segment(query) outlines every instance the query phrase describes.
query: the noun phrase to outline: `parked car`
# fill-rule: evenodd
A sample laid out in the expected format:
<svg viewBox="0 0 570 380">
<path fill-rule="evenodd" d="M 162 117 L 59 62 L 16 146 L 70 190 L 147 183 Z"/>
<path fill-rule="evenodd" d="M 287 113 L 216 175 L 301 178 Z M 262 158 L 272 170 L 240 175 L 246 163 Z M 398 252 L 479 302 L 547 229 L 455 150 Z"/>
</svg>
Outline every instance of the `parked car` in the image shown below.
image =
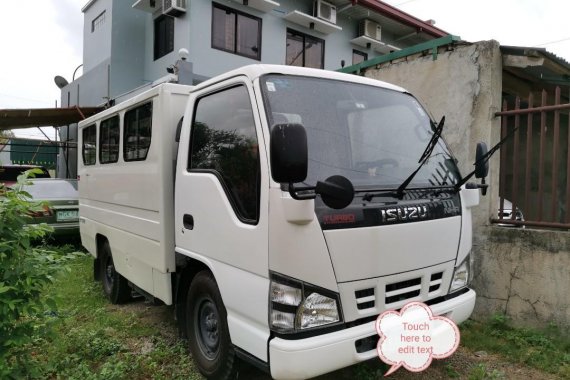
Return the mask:
<svg viewBox="0 0 570 380">
<path fill-rule="evenodd" d="M 0 183 L 2 183 L 7 187 L 11 186 L 17 182 L 17 177 L 21 174 L 28 170 L 33 169 L 39 169 L 42 173 L 36 173 L 34 178 L 49 178 L 51 177 L 48 171 L 45 167 L 32 165 L 0 165 Z"/>
<path fill-rule="evenodd" d="M 498 210 L 498 218 L 505 220 L 512 220 L 513 207 L 512 202 L 504 198 L 503 203 L 503 208 L 501 211 L 501 204 L 499 199 Z M 515 211 L 515 215 L 514 220 L 521 222 L 524 222 L 524 216 L 522 211 L 517 207 Z M 521 225 L 510 224 L 506 223 L 499 223 L 498 225 L 502 226 L 515 227 L 521 227 Z"/>
<path fill-rule="evenodd" d="M 46 203 L 43 210 L 31 213 L 32 224 L 46 223 L 54 229 L 53 236 L 68 235 L 75 235 L 79 236 L 79 218 L 78 189 L 77 180 L 69 179 L 60 179 L 42 178 L 40 179 L 31 179 L 30 184 L 23 187 L 23 190 L 29 193 L 34 201 L 40 201 Z"/>
</svg>

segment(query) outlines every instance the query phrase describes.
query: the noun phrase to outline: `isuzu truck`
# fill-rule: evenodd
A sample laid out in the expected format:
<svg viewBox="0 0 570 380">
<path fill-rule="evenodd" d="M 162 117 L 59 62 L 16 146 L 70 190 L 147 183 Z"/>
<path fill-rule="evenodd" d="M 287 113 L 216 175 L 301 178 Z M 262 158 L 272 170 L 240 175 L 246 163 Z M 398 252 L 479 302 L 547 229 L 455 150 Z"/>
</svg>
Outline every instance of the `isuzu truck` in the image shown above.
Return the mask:
<svg viewBox="0 0 570 380">
<path fill-rule="evenodd" d="M 322 70 L 286 66 L 254 65 L 231 71 L 194 86 L 164 83 L 79 123 L 79 160 L 80 226 L 82 243 L 95 258 L 94 271 L 111 303 L 127 302 L 133 291 L 175 307 L 176 318 L 199 370 L 208 378 L 229 378 L 235 375 L 240 360 L 248 361 L 279 379 L 309 378 L 376 357 L 375 319 L 385 310 L 398 310 L 411 300 L 427 303 L 435 315 L 445 316 L 460 324 L 472 314 L 476 293 L 469 287 L 472 274 L 472 208 L 479 203 L 479 185 L 467 182 L 459 173 L 457 162 L 441 137 L 443 123 L 432 120 L 420 103 L 404 89 L 372 79 Z M 478 158 L 477 177 L 485 177 L 487 169 Z"/>
</svg>

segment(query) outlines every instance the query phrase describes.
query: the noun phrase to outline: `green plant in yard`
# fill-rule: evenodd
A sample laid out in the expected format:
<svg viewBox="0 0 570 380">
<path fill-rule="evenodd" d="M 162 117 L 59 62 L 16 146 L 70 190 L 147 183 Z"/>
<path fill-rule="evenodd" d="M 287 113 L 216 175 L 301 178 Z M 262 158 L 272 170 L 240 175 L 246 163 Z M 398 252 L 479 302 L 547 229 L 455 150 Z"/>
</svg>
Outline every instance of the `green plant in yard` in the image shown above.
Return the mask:
<svg viewBox="0 0 570 380">
<path fill-rule="evenodd" d="M 525 328 L 515 328 L 509 322 L 508 318 L 503 315 L 495 315 L 485 322 L 478 322 L 472 321 L 461 326 L 462 342 L 466 347 L 474 351 L 486 351 L 500 354 L 512 362 L 525 364 L 541 370 L 555 374 L 561 377 L 570 379 L 570 336 L 564 334 L 564 330 L 553 325 L 544 330 Z"/>
<path fill-rule="evenodd" d="M 28 177 L 34 175 L 33 169 L 18 177 L 18 183 L 12 188 L 7 188 L 0 184 L 0 378 L 20 377 L 26 374 L 28 362 L 23 347 L 31 341 L 39 329 L 43 329 L 50 313 L 54 312 L 56 308 L 55 300 L 45 293 L 45 288 L 53 282 L 54 274 L 63 268 L 62 263 L 69 257 L 47 249 L 33 246 L 33 242 L 42 238 L 51 229 L 46 225 L 28 225 L 28 215 L 32 212 L 40 211 L 44 208 L 41 203 L 30 201 L 31 197 L 21 189 L 28 181 Z"/>
<path fill-rule="evenodd" d="M 488 370 L 485 364 L 478 364 L 474 366 L 470 370 L 468 380 L 493 380 L 504 379 L 504 374 L 496 369 L 491 371 Z"/>
</svg>

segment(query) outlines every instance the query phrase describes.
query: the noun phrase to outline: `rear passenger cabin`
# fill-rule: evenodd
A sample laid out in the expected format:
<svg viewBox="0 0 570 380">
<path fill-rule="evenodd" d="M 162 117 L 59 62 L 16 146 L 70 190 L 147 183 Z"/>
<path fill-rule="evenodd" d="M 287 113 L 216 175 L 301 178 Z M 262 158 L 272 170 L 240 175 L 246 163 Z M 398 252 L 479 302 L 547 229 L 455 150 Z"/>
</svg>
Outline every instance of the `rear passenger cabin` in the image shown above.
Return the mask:
<svg viewBox="0 0 570 380">
<path fill-rule="evenodd" d="M 143 290 L 156 296 L 169 305 L 172 301 L 170 273 L 175 271 L 173 226 L 173 210 L 174 176 L 177 145 L 175 138 L 177 126 L 184 114 L 191 86 L 172 84 L 163 84 L 79 123 L 79 146 L 81 150 L 78 167 L 81 237 L 83 244 L 96 258 L 101 244 L 106 241 L 113 247 L 112 257 L 117 271 L 134 282 Z"/>
</svg>

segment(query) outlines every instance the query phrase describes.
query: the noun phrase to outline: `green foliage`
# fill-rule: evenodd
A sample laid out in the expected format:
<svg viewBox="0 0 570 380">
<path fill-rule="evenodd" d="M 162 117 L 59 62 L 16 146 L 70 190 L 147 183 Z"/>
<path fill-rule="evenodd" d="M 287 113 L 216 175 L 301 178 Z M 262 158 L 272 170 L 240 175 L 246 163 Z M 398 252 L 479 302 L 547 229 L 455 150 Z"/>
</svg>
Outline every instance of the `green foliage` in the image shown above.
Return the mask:
<svg viewBox="0 0 570 380">
<path fill-rule="evenodd" d="M 448 378 L 459 378 L 460 376 L 460 375 L 456 370 L 451 363 L 446 363 L 444 366 L 444 370 Z"/>
<path fill-rule="evenodd" d="M 492 317 L 486 322 L 482 323 L 473 321 L 468 324 L 461 325 L 462 343 L 468 348 L 474 351 L 482 350 L 501 354 L 509 360 L 516 363 L 522 363 L 538 369 L 558 375 L 564 378 L 570 378 L 570 336 L 562 334 L 563 330 L 553 325 L 544 330 L 525 328 L 516 328 L 511 325 L 507 317 L 499 314 Z"/>
<path fill-rule="evenodd" d="M 146 306 L 141 301 L 119 307 L 109 305 L 102 292 L 100 284 L 93 281 L 92 273 L 93 259 L 89 256 L 81 255 L 69 263 L 71 270 L 67 275 L 58 276 L 49 291 L 58 301 L 58 313 L 52 324 L 53 335 L 39 334 L 27 347 L 35 372 L 28 371 L 26 377 L 33 379 L 67 379 L 90 380 L 128 379 L 200 379 L 201 377 L 195 368 L 188 352 L 183 343 L 176 337 L 171 308 Z M 164 322 L 153 323 L 145 318 L 158 312 L 162 319 L 169 321 L 173 324 L 165 328 Z M 65 246 L 58 250 L 67 250 Z"/>
<path fill-rule="evenodd" d="M 504 379 L 504 375 L 501 371 L 495 370 L 489 371 L 485 364 L 477 364 L 470 369 L 468 380 L 493 380 Z"/>
<path fill-rule="evenodd" d="M 18 183 L 12 188 L 0 187 L 0 378 L 16 376 L 15 370 L 23 371 L 26 366 L 26 357 L 22 353 L 22 348 L 32 341 L 32 337 L 40 330 L 45 330 L 50 315 L 56 312 L 56 304 L 54 299 L 44 292 L 53 281 L 54 274 L 63 269 L 63 263 L 70 255 L 62 255 L 57 252 L 34 246 L 33 242 L 43 237 L 51 229 L 46 225 L 29 225 L 28 213 L 42 210 L 43 204 L 31 201 L 31 196 L 21 189 L 28 182 L 28 177 L 34 175 L 33 169 L 18 177 Z"/>
</svg>

